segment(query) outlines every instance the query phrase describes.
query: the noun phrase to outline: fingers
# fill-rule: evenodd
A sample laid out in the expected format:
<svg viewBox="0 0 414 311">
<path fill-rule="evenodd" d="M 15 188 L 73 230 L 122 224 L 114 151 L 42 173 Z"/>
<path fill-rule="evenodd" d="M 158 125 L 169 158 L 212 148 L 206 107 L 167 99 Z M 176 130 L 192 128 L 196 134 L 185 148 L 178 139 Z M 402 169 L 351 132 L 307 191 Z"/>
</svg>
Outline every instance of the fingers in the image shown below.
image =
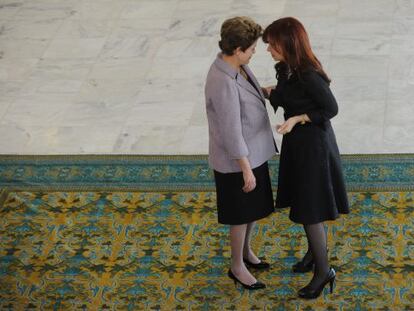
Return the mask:
<svg viewBox="0 0 414 311">
<path fill-rule="evenodd" d="M 276 127 L 277 128 L 277 132 L 280 134 L 285 134 L 287 131 L 287 124 L 285 123 L 281 125 Z"/>
<path fill-rule="evenodd" d="M 250 192 L 254 190 L 256 186 L 256 183 L 255 179 L 252 179 L 247 181 L 242 189 L 245 193 L 246 193 Z"/>
<path fill-rule="evenodd" d="M 289 123 L 287 122 L 286 122 L 281 125 L 277 125 L 276 127 L 276 131 L 280 134 L 284 134 L 282 135 L 289 133 L 291 130 L 292 129 Z"/>
</svg>

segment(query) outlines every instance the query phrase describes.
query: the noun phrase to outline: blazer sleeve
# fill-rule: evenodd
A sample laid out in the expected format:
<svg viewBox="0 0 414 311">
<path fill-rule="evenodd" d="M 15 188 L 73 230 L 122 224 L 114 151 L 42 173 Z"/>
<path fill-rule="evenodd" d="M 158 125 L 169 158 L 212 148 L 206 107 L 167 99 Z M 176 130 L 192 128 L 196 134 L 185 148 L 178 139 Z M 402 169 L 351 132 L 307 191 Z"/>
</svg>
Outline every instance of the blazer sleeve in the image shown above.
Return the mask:
<svg viewBox="0 0 414 311">
<path fill-rule="evenodd" d="M 234 80 L 219 79 L 215 82 L 216 86 L 210 97 L 211 103 L 215 112 L 215 116 L 219 119 L 217 123 L 219 127 L 218 132 L 219 132 L 224 145 L 223 146 L 231 159 L 239 159 L 250 154 L 242 133 L 241 112 L 238 90 Z"/>
<path fill-rule="evenodd" d="M 315 104 L 317 108 L 306 112 L 306 113 L 311 121 L 316 124 L 321 124 L 337 115 L 338 111 L 338 106 L 335 98 L 331 91 L 328 83 L 315 71 L 311 71 L 303 74 L 303 83 L 305 90 Z"/>
</svg>

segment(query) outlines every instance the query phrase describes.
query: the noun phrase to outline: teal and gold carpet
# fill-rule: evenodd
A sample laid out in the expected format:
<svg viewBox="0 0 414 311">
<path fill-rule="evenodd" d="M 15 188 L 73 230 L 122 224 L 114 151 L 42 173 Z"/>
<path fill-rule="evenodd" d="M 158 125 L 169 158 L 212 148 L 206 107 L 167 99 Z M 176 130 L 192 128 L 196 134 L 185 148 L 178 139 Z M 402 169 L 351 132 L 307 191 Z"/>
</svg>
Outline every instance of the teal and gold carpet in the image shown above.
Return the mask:
<svg viewBox="0 0 414 311">
<path fill-rule="evenodd" d="M 229 263 L 228 227 L 216 224 L 214 184 L 204 156 L 0 156 L 0 310 L 414 310 L 414 154 L 399 155 L 364 155 L 342 156 L 352 213 L 329 224 L 329 255 L 338 275 L 334 295 L 325 294 L 315 301 L 304 301 L 296 298 L 296 290 L 308 282 L 312 274 L 300 275 L 292 274 L 290 268 L 307 250 L 302 227 L 290 223 L 285 210 L 259 222 L 255 232 L 255 248 L 273 264 L 272 270 L 254 274 L 268 285 L 264 291 L 249 292 L 235 286 L 226 276 Z M 278 158 L 270 162 L 273 181 L 276 180 Z"/>
</svg>

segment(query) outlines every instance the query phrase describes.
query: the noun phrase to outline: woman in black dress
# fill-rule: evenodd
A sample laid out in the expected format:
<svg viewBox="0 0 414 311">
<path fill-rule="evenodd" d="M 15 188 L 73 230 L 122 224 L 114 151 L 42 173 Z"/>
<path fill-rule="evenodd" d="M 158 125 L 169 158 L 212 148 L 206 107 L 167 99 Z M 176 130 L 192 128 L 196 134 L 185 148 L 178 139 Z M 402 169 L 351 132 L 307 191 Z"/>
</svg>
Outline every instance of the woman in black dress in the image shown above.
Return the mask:
<svg viewBox="0 0 414 311">
<path fill-rule="evenodd" d="M 338 106 L 329 86 L 330 81 L 321 64 L 312 52 L 307 34 L 302 24 L 296 19 L 289 17 L 277 20 L 266 28 L 263 35 L 264 42 L 268 44 L 268 50 L 277 62 L 276 69 L 277 86 L 266 88 L 266 92 L 275 111 L 279 106 L 284 108 L 285 123 L 277 126 L 277 132 L 284 135 L 280 157 L 279 172 L 276 208 L 290 207 L 290 218 L 293 222 L 303 224 L 308 242 L 308 251 L 302 260 L 293 267 L 294 272 L 306 272 L 314 269 L 314 275 L 309 284 L 298 292 L 299 296 L 305 298 L 317 298 L 326 284 L 330 283 L 332 293 L 335 277 L 335 270 L 329 266 L 327 252 L 327 238 L 324 221 L 337 219 L 340 214 L 349 214 L 349 208 L 338 147 L 330 121 L 338 112 Z"/>
</svg>

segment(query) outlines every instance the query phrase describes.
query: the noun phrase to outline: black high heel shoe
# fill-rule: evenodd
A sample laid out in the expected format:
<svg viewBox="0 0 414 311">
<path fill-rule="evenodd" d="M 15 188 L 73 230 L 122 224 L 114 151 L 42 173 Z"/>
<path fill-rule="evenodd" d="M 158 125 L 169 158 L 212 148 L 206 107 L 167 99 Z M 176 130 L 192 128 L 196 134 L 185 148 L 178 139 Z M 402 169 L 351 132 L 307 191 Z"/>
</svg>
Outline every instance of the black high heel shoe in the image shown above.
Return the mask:
<svg viewBox="0 0 414 311">
<path fill-rule="evenodd" d="M 306 273 L 313 270 L 314 268 L 314 263 L 313 258 L 307 263 L 305 265 L 304 260 L 306 258 L 303 258 L 303 259 L 292 266 L 292 271 L 295 273 Z M 329 250 L 327 247 L 327 252 L 328 254 Z"/>
<path fill-rule="evenodd" d="M 266 286 L 265 284 L 257 281 L 257 282 L 251 285 L 249 285 L 242 283 L 232 272 L 230 268 L 227 275 L 233 280 L 235 285 L 237 285 L 237 283 L 241 284 L 245 289 L 251 290 L 255 290 L 265 288 Z"/>
<path fill-rule="evenodd" d="M 305 273 L 313 270 L 314 266 L 314 262 L 312 258 L 308 263 L 306 263 L 305 265 L 303 260 L 298 262 L 292 266 L 292 269 L 294 273 Z"/>
<path fill-rule="evenodd" d="M 247 259 L 243 258 L 243 260 L 245 264 L 247 267 L 256 269 L 261 270 L 269 269 L 270 268 L 270 264 L 262 260 L 258 263 L 253 263 L 251 262 Z"/>
<path fill-rule="evenodd" d="M 299 290 L 298 293 L 299 297 L 306 299 L 314 299 L 320 296 L 325 286 L 329 283 L 330 285 L 330 293 L 332 294 L 333 292 L 336 275 L 335 269 L 331 268 L 330 269 L 326 278 L 321 284 L 320 286 L 316 288 L 312 288 L 308 286 L 305 287 Z"/>
</svg>

